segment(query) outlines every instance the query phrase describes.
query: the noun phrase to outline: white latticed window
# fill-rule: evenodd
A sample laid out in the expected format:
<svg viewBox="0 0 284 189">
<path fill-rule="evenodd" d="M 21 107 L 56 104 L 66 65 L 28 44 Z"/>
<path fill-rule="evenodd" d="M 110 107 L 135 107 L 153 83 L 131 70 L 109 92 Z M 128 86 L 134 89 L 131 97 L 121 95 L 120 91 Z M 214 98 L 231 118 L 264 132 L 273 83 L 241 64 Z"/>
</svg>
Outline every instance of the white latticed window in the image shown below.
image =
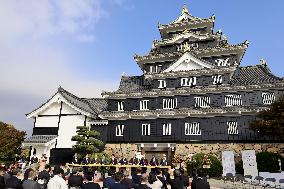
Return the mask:
<svg viewBox="0 0 284 189">
<path fill-rule="evenodd" d="M 118 104 L 118 111 L 124 111 L 124 102 L 123 101 L 119 101 Z"/>
<path fill-rule="evenodd" d="M 185 135 L 201 135 L 200 123 L 196 122 L 191 122 L 193 123 L 185 123 Z"/>
<path fill-rule="evenodd" d="M 216 59 L 215 61 L 218 67 L 219 66 L 225 66 L 229 65 L 228 60 L 229 62 L 229 58 L 225 58 L 227 59 Z"/>
<path fill-rule="evenodd" d="M 225 103 L 227 107 L 234 106 L 241 106 L 242 104 L 242 96 L 240 95 L 225 95 Z"/>
<path fill-rule="evenodd" d="M 213 75 L 212 77 L 213 81 L 213 85 L 223 84 L 222 83 L 222 75 Z"/>
<path fill-rule="evenodd" d="M 150 134 L 150 124 L 142 124 L 142 136 L 149 136 Z"/>
<path fill-rule="evenodd" d="M 171 123 L 166 123 L 168 124 L 163 124 L 163 135 L 171 135 Z"/>
<path fill-rule="evenodd" d="M 173 98 L 175 99 L 163 99 L 163 109 L 172 109 L 177 108 L 177 98 Z"/>
<path fill-rule="evenodd" d="M 195 107 L 207 108 L 210 107 L 210 97 L 194 97 L 195 99 Z"/>
<path fill-rule="evenodd" d="M 262 95 L 262 101 L 264 105 L 268 105 L 272 104 L 275 100 L 275 94 L 272 92 L 263 92 Z"/>
<path fill-rule="evenodd" d="M 189 78 L 181 78 L 181 86 L 184 87 L 191 87 L 196 86 L 196 77 L 191 77 Z"/>
<path fill-rule="evenodd" d="M 237 135 L 238 133 L 238 129 L 237 122 L 235 121 L 229 121 L 228 123 L 227 121 L 228 130 L 228 134 L 231 135 Z"/>
<path fill-rule="evenodd" d="M 158 88 L 166 88 L 166 80 L 158 80 L 159 84 Z"/>
<path fill-rule="evenodd" d="M 116 136 L 123 136 L 124 130 L 124 125 L 117 125 L 116 128 Z"/>
<path fill-rule="evenodd" d="M 150 66 L 150 73 L 157 73 L 161 71 L 161 66 Z"/>
<path fill-rule="evenodd" d="M 148 108 L 148 104 L 149 100 L 141 100 L 140 103 L 140 110 L 150 110 Z"/>
</svg>

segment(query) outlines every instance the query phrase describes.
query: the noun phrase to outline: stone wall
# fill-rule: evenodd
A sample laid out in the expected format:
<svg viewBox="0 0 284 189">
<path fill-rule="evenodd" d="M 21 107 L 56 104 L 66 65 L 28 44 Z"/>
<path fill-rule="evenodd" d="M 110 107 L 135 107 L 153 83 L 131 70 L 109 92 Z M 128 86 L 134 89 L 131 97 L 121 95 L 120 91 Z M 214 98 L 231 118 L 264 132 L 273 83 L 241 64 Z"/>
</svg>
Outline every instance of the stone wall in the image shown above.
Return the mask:
<svg viewBox="0 0 284 189">
<path fill-rule="evenodd" d="M 185 158 L 190 154 L 200 153 L 201 152 L 207 154 L 216 154 L 221 160 L 222 152 L 223 151 L 234 151 L 235 157 L 240 158 L 241 158 L 241 151 L 246 150 L 255 150 L 257 154 L 259 152 L 266 151 L 275 153 L 279 153 L 281 152 L 280 148 L 284 148 L 284 144 L 282 143 L 230 143 L 219 143 L 221 144 L 215 143 L 217 144 L 177 144 L 176 147 L 175 155 L 179 155 L 180 156 L 184 159 Z"/>
<path fill-rule="evenodd" d="M 128 159 L 129 159 L 135 156 L 135 154 L 138 150 L 138 148 L 136 144 L 106 144 L 105 147 L 104 153 L 110 155 L 114 154 L 117 157 L 121 157 L 122 155 L 122 154 Z"/>
<path fill-rule="evenodd" d="M 267 151 L 275 153 L 279 153 L 283 151 L 279 150 L 284 148 L 284 143 L 228 143 L 219 143 L 221 144 L 215 143 L 217 144 L 176 144 L 175 156 L 179 156 L 183 159 L 185 159 L 190 154 L 194 154 L 202 152 L 206 154 L 216 154 L 221 160 L 222 151 L 234 151 L 235 157 L 240 158 L 241 158 L 241 151 L 246 150 L 255 150 L 257 154 L 257 152 Z M 138 148 L 136 144 L 106 144 L 104 152 L 109 155 L 113 154 L 117 157 L 121 157 L 123 155 L 122 154 L 127 158 L 129 159 L 133 157 L 138 150 Z"/>
</svg>

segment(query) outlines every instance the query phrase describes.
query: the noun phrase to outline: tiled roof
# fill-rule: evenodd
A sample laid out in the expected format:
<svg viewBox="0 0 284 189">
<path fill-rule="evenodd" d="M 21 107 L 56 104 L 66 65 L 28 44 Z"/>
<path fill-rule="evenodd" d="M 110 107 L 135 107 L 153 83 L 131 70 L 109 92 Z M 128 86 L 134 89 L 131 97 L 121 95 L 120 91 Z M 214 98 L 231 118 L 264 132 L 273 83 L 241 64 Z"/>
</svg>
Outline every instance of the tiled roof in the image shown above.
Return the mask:
<svg viewBox="0 0 284 189">
<path fill-rule="evenodd" d="M 70 103 L 80 109 L 90 113 L 93 114 L 97 114 L 106 109 L 107 105 L 107 103 L 104 99 L 98 98 L 80 98 L 72 94 L 65 90 L 61 87 L 59 87 L 58 92 Z"/>
<path fill-rule="evenodd" d="M 41 143 L 43 144 L 48 142 L 56 138 L 58 136 L 56 135 L 36 135 L 32 136 L 24 141 L 24 143 Z"/>
<path fill-rule="evenodd" d="M 281 82 L 281 79 L 273 75 L 269 69 L 266 65 L 255 65 L 257 66 L 253 66 L 241 67 L 237 68 L 230 82 L 233 85 L 255 85 L 259 84 L 270 83 Z"/>
<path fill-rule="evenodd" d="M 128 92 L 141 91 L 150 90 L 150 85 L 145 85 L 144 81 L 144 77 L 142 76 L 122 76 L 121 79 L 119 87 L 120 88 L 116 91 L 119 92 Z"/>
<path fill-rule="evenodd" d="M 48 100 L 38 108 L 27 114 L 26 115 L 28 116 L 40 109 L 44 108 L 44 106 L 48 105 L 49 102 L 58 94 L 59 94 L 69 103 L 73 106 L 86 113 L 96 116 L 107 108 L 107 101 L 101 98 L 80 98 L 72 94 L 61 87 L 59 87 L 57 92 Z"/>
</svg>

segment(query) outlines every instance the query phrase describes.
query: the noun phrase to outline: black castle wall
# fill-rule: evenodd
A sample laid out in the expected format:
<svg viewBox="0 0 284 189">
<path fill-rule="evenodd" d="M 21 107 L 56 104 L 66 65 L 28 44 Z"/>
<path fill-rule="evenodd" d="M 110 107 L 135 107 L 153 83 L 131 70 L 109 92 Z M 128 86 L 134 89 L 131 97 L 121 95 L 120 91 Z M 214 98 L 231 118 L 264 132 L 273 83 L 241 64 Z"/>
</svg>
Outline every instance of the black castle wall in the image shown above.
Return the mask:
<svg viewBox="0 0 284 189">
<path fill-rule="evenodd" d="M 249 129 L 249 123 L 256 118 L 254 115 L 241 115 L 243 116 L 224 117 L 216 116 L 218 117 L 203 118 L 191 117 L 180 119 L 165 119 L 137 120 L 121 120 L 109 121 L 107 136 L 104 136 L 103 140 L 109 143 L 132 142 L 142 143 L 153 142 L 174 142 L 178 143 L 195 142 L 201 141 L 206 142 L 226 142 L 230 141 L 234 142 L 255 141 L 272 141 L 277 139 L 262 136 L 250 130 Z M 200 122 L 201 135 L 191 135 L 189 136 L 185 135 L 185 122 Z M 229 135 L 227 123 L 229 121 L 238 121 L 238 135 Z M 171 136 L 162 136 L 162 125 L 165 123 L 171 123 L 172 127 L 172 132 Z M 151 125 L 151 136 L 142 136 L 141 131 L 141 125 L 148 123 Z M 115 129 L 118 124 L 124 124 L 124 136 L 116 136 L 115 133 L 116 133 Z M 104 127 L 93 126 L 92 128 L 100 132 L 106 132 L 100 129 Z"/>
</svg>

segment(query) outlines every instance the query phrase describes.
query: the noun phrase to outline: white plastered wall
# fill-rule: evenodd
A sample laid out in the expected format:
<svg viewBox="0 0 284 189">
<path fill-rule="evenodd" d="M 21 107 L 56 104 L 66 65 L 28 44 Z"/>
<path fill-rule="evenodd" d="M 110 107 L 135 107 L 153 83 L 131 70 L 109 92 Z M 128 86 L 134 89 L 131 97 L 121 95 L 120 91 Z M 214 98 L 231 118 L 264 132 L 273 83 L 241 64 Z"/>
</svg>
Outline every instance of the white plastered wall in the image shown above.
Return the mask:
<svg viewBox="0 0 284 189">
<path fill-rule="evenodd" d="M 58 127 L 59 116 L 58 116 L 60 112 L 60 103 L 54 102 L 56 103 L 53 103 L 46 109 L 39 114 L 42 115 L 57 115 L 57 116 L 39 117 L 37 117 L 35 125 L 35 127 Z"/>
</svg>

